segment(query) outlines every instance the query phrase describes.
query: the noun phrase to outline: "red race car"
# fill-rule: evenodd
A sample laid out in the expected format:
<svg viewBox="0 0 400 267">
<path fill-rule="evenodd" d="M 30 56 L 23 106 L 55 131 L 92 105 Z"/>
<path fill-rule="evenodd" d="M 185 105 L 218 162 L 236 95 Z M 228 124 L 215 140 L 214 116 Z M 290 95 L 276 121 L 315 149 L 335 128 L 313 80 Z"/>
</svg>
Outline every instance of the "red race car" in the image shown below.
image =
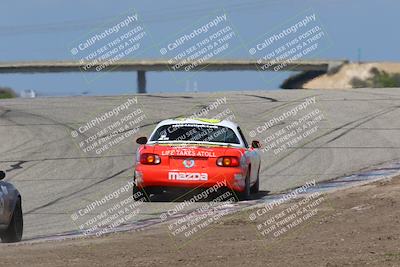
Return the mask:
<svg viewBox="0 0 400 267">
<path fill-rule="evenodd" d="M 259 192 L 260 155 L 258 150 L 260 143 L 255 141 L 249 146 L 239 126 L 235 123 L 226 120 L 177 118 L 165 120 L 159 123 L 148 140 L 146 137 L 140 137 L 136 141 L 140 146 L 137 151 L 136 158 L 136 167 L 134 177 L 135 185 L 134 194 L 141 191 L 148 199 L 151 194 L 158 194 L 175 189 L 210 188 L 217 184 L 235 191 L 243 199 L 248 199 L 251 193 Z"/>
</svg>

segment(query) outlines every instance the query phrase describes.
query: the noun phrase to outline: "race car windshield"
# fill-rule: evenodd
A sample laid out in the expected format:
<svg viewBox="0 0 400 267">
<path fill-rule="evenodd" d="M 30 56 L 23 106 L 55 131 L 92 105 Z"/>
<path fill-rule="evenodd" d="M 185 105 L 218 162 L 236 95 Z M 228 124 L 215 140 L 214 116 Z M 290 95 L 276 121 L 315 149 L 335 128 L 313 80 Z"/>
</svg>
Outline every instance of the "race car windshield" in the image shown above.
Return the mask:
<svg viewBox="0 0 400 267">
<path fill-rule="evenodd" d="M 166 125 L 159 127 L 153 135 L 150 141 L 161 141 L 165 142 L 172 141 L 185 141 L 202 142 L 223 143 L 240 144 L 240 142 L 234 131 L 226 127 L 213 125 L 191 124 L 173 124 L 171 125 Z"/>
</svg>

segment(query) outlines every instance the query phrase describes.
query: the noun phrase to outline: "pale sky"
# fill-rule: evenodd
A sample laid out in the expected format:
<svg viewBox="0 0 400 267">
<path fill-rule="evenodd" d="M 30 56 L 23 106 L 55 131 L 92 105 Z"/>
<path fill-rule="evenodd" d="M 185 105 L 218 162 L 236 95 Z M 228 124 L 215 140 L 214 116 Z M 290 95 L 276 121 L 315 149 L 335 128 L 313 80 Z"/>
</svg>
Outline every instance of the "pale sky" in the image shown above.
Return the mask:
<svg viewBox="0 0 400 267">
<path fill-rule="evenodd" d="M 158 47 L 165 45 L 182 31 L 191 31 L 203 22 L 205 17 L 226 12 L 229 23 L 240 38 L 233 41 L 228 50 L 214 58 L 250 58 L 248 50 L 254 42 L 274 29 L 283 28 L 291 23 L 295 17 L 306 12 L 315 13 L 329 38 L 329 46 L 315 54 L 311 54 L 308 58 L 341 59 L 357 60 L 360 51 L 361 60 L 372 61 L 400 61 L 399 45 L 400 37 L 394 29 L 399 23 L 400 2 L 393 0 L 320 0 L 296 1 L 292 0 L 242 1 L 223 0 L 219 1 L 171 1 L 114 1 L 92 0 L 71 1 L 63 0 L 9 1 L 1 0 L 0 19 L 0 61 L 51 60 L 71 60 L 75 58 L 70 53 L 71 46 L 92 32 L 102 28 L 107 21 L 114 20 L 129 10 L 135 10 L 145 28 L 148 39 L 142 43 L 143 48 L 139 54 L 134 54 L 132 58 L 162 58 Z M 94 74 L 69 73 L 67 74 L 23 74 L 0 74 L 0 86 L 9 86 L 18 92 L 28 89 L 33 89 L 44 95 L 78 95 L 84 92 L 94 95 L 103 95 L 132 93 L 136 91 L 136 73 L 108 73 L 99 77 Z M 289 73 L 224 72 L 179 73 L 161 72 L 163 73 L 147 73 L 147 92 L 176 92 L 190 90 L 196 87 L 198 91 L 233 90 L 277 89 L 283 78 L 287 77 Z"/>
</svg>

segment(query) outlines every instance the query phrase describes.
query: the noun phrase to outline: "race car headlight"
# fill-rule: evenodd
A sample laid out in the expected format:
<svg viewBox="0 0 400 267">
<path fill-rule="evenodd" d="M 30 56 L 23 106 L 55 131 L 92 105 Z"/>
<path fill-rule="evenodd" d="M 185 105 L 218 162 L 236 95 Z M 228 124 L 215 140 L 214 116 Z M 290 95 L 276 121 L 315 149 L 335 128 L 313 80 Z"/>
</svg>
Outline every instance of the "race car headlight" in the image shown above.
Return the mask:
<svg viewBox="0 0 400 267">
<path fill-rule="evenodd" d="M 143 164 L 152 165 L 156 165 L 161 163 L 161 159 L 157 154 L 147 153 L 143 153 L 145 154 L 141 154 L 140 159 L 140 163 Z"/>
<path fill-rule="evenodd" d="M 219 157 L 216 162 L 217 165 L 223 167 L 234 167 L 239 166 L 239 159 L 237 157 L 231 156 L 222 156 L 224 157 Z"/>
</svg>

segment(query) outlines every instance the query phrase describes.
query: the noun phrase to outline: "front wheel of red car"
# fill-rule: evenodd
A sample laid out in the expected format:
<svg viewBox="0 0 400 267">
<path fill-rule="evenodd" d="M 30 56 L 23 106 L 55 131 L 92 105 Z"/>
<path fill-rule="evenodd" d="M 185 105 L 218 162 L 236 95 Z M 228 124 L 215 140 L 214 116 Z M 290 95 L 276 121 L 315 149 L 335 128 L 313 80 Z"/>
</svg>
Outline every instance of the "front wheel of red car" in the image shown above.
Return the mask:
<svg viewBox="0 0 400 267">
<path fill-rule="evenodd" d="M 2 241 L 2 242 L 7 243 L 17 242 L 21 240 L 22 239 L 23 229 L 23 217 L 21 205 L 21 200 L 19 199 L 16 204 L 10 223 L 6 231 L 1 234 L 0 237 Z"/>
</svg>

